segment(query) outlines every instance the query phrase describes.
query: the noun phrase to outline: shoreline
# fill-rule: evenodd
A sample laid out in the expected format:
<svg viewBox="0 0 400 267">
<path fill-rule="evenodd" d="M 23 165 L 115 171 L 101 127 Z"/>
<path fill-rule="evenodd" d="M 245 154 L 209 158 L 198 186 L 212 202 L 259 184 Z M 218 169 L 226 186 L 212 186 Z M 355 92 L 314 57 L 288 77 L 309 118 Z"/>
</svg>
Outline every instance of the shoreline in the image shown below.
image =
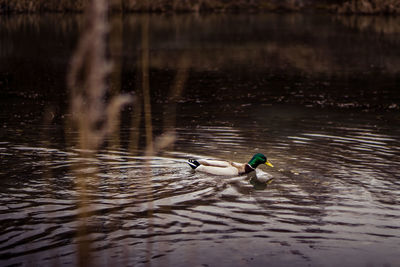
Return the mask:
<svg viewBox="0 0 400 267">
<path fill-rule="evenodd" d="M 301 13 L 316 12 L 337 14 L 360 15 L 400 15 L 400 1 L 390 0 L 349 0 L 343 1 L 339 0 L 335 1 L 331 0 L 320 1 L 306 0 L 288 0 L 284 1 L 268 0 L 253 1 L 243 0 L 199 0 L 190 2 L 182 0 L 161 0 L 149 2 L 141 0 L 121 0 L 117 1 L 111 1 L 109 8 L 111 12 L 116 13 L 222 13 L 267 13 L 271 12 L 282 13 L 300 12 Z M 13 14 L 33 14 L 56 13 L 83 13 L 89 0 L 39 0 L 35 1 L 23 0 L 0 0 L 0 15 Z"/>
</svg>

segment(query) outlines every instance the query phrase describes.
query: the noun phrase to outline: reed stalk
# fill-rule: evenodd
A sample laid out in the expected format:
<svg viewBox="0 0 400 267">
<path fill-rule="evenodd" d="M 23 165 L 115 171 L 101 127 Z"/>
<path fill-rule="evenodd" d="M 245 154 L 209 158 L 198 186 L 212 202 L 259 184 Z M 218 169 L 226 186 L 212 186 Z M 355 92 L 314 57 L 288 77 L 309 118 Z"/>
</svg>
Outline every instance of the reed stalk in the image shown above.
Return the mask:
<svg viewBox="0 0 400 267">
<path fill-rule="evenodd" d="M 70 91 L 70 109 L 72 116 L 72 120 L 77 130 L 79 136 L 77 145 L 80 149 L 81 153 L 80 158 L 89 160 L 94 157 L 97 150 L 103 143 L 106 137 L 116 130 L 119 125 L 119 113 L 122 106 L 130 102 L 131 98 L 125 95 L 115 95 L 108 101 L 105 100 L 108 88 L 106 80 L 110 73 L 111 69 L 111 64 L 106 55 L 106 37 L 108 33 L 108 6 L 106 0 L 91 0 L 88 4 L 85 13 L 85 28 L 81 36 L 76 50 L 72 58 L 68 75 L 67 80 L 68 87 Z M 79 212 L 79 224 L 77 233 L 78 245 L 78 262 L 80 266 L 85 266 L 90 265 L 90 240 L 87 225 L 87 221 L 90 209 L 90 201 L 88 193 L 88 187 L 97 183 L 96 178 L 96 171 L 91 172 L 91 174 L 85 174 L 79 171 L 81 162 L 72 167 L 76 177 L 76 186 L 79 198 L 78 200 Z"/>
<path fill-rule="evenodd" d="M 81 152 L 80 158 L 84 161 L 72 164 L 71 168 L 76 178 L 76 189 L 78 194 L 79 222 L 77 234 L 78 250 L 78 265 L 90 265 L 90 249 L 91 241 L 89 237 L 88 221 L 89 217 L 91 200 L 88 193 L 96 189 L 98 184 L 97 177 L 97 168 L 89 174 L 80 171 L 86 164 L 95 158 L 97 151 L 108 137 L 112 134 L 111 143 L 118 146 L 119 138 L 116 132 L 120 126 L 119 114 L 122 106 L 133 101 L 131 97 L 119 94 L 121 83 L 121 61 L 118 59 L 123 49 L 119 44 L 122 38 L 122 25 L 115 20 L 113 24 L 117 26 L 117 32 L 110 36 L 110 48 L 115 50 L 109 54 L 117 66 L 111 74 L 112 65 L 107 57 L 108 15 L 109 10 L 106 0 L 93 0 L 88 3 L 85 13 L 85 27 L 71 61 L 67 82 L 70 93 L 71 124 L 77 129 L 78 137 L 77 146 Z M 176 138 L 175 128 L 176 104 L 183 90 L 187 75 L 187 61 L 184 56 L 181 62 L 181 67 L 177 74 L 175 82 L 170 91 L 170 104 L 167 111 L 168 115 L 165 119 L 164 133 L 154 139 L 153 133 L 149 71 L 150 62 L 149 49 L 149 20 L 147 16 L 142 25 L 142 50 L 141 63 L 142 91 L 136 95 L 135 111 L 133 115 L 133 126 L 138 134 L 141 114 L 143 112 L 145 128 L 146 146 L 145 152 L 146 160 L 145 174 L 148 191 L 148 229 L 150 236 L 153 230 L 152 226 L 153 206 L 152 175 L 150 159 L 155 155 L 175 142 Z M 152 244 L 150 237 L 147 241 L 147 259 L 150 264 Z M 137 149 L 139 134 L 131 136 L 131 147 Z M 107 77 L 111 81 L 113 86 L 107 84 Z M 105 95 L 111 95 L 108 100 Z"/>
</svg>

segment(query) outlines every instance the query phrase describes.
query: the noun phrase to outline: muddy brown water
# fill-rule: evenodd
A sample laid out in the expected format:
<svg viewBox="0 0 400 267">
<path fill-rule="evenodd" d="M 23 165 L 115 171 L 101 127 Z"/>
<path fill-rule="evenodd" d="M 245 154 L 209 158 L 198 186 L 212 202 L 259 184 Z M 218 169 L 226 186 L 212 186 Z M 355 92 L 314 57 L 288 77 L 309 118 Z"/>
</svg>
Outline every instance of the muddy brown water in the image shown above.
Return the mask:
<svg viewBox="0 0 400 267">
<path fill-rule="evenodd" d="M 400 120 L 399 111 L 400 31 L 398 18 L 372 17 L 346 17 L 290 14 L 226 15 L 128 15 L 111 18 L 112 32 L 108 41 L 115 66 L 112 81 L 115 90 L 134 94 L 141 101 L 140 79 L 141 25 L 149 18 L 150 84 L 154 136 L 161 134 L 166 122 L 172 123 L 177 135 L 175 145 L 151 158 L 145 157 L 145 126 L 143 118 L 134 126 L 140 113 L 135 113 L 136 105 L 123 109 L 120 132 L 111 136 L 93 158 L 85 158 L 77 145 L 78 132 L 69 125 L 68 94 L 65 88 L 65 77 L 69 60 L 82 27 L 82 17 L 69 15 L 19 16 L 0 17 L 0 85 L 1 89 L 0 170 L 0 261 L 2 266 L 63 265 L 78 265 L 78 227 L 82 212 L 78 207 L 79 197 L 76 188 L 76 176 L 83 175 L 88 180 L 89 216 L 87 220 L 91 263 L 96 266 L 122 265 L 129 266 L 294 266 L 395 266 L 399 264 L 400 241 Z M 259 169 L 275 177 L 269 185 L 255 183 L 247 177 L 215 177 L 193 172 L 185 162 L 188 157 L 214 157 L 244 162 L 257 152 L 265 153 L 276 167 Z M 186 58 L 189 70 L 184 89 L 176 104 L 167 99 L 182 58 Z"/>
</svg>

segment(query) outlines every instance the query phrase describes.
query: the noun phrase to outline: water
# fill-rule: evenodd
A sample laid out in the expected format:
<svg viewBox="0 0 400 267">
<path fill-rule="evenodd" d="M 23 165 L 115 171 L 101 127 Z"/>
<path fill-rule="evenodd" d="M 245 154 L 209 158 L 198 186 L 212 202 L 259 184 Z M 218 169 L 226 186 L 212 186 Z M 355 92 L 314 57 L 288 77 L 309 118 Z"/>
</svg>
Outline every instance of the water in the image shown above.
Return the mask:
<svg viewBox="0 0 400 267">
<path fill-rule="evenodd" d="M 174 146 L 147 158 L 144 118 L 136 124 L 136 106 L 123 110 L 120 132 L 111 136 L 94 157 L 86 157 L 77 144 L 78 133 L 70 124 L 65 79 L 66 68 L 82 25 L 82 16 L 38 16 L 3 17 L 0 32 L 1 51 L 0 82 L 1 89 L 0 192 L 0 265 L 78 265 L 78 229 L 84 212 L 79 206 L 81 196 L 77 191 L 78 176 L 88 180 L 89 214 L 87 219 L 91 264 L 96 266 L 119 265 L 189 266 L 265 266 L 397 266 L 400 249 L 400 147 L 398 75 L 399 71 L 399 30 L 396 18 L 323 17 L 307 15 L 264 15 L 152 16 L 150 26 L 152 115 L 154 135 L 159 136 L 172 113 L 177 137 Z M 120 83 L 122 92 L 136 92 L 140 100 L 138 62 L 140 55 L 140 26 L 146 16 L 129 15 L 113 19 L 114 34 L 113 59 L 120 67 Z M 245 162 L 256 152 L 265 153 L 276 168 L 259 168 L 275 177 L 271 184 L 256 183 L 248 177 L 214 177 L 192 171 L 185 162 L 190 157 L 213 157 Z M 182 55 L 188 58 L 190 69 L 184 91 L 175 107 L 167 99 Z M 123 49 L 118 50 L 118 40 L 123 40 Z"/>
</svg>

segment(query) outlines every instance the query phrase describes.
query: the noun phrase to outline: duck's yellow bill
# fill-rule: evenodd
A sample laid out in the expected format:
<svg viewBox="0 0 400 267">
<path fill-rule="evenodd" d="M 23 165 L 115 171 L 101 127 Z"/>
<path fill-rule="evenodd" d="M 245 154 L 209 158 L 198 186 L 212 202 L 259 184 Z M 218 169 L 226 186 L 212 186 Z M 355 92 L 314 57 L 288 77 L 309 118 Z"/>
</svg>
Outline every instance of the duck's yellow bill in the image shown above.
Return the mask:
<svg viewBox="0 0 400 267">
<path fill-rule="evenodd" d="M 271 164 L 273 163 L 271 163 L 267 160 L 265 164 L 271 167 L 275 167 Z"/>
</svg>

